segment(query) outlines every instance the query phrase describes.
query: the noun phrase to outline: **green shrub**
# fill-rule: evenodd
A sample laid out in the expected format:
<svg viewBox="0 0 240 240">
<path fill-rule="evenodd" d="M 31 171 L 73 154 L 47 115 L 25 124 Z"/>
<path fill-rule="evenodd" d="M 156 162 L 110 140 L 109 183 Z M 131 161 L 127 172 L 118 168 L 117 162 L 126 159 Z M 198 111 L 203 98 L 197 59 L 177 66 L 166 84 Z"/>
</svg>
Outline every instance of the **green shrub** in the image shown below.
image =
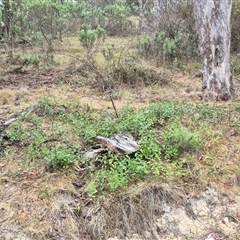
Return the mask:
<svg viewBox="0 0 240 240">
<path fill-rule="evenodd" d="M 194 151 L 198 149 L 200 145 L 199 134 L 198 132 L 192 132 L 186 128 L 174 123 L 174 124 L 169 125 L 166 130 L 164 130 L 163 134 L 163 138 L 161 146 L 163 155 L 165 159 L 169 160 L 174 159 L 178 157 L 183 153 L 185 152 Z"/>
<path fill-rule="evenodd" d="M 131 9 L 129 5 L 126 0 L 117 0 L 112 3 L 113 4 L 108 4 L 104 9 L 104 13 L 107 18 L 107 23 L 105 27 L 108 33 L 108 35 L 125 35 L 130 34 L 132 29 L 132 25 L 131 21 L 127 19 L 131 14 Z"/>
<path fill-rule="evenodd" d="M 161 5 L 161 9 L 157 11 L 152 11 L 152 7 L 148 6 L 145 6 L 144 14 L 144 18 L 142 20 L 148 28 L 148 34 L 143 34 L 138 41 L 137 47 L 142 55 L 142 56 L 156 59 L 160 60 L 159 64 L 167 63 L 172 64 L 174 60 L 174 67 L 177 68 L 181 66 L 180 62 L 187 61 L 194 58 L 198 57 L 197 36 L 194 27 L 194 20 L 193 5 L 191 1 L 175 1 L 174 3 L 168 4 L 168 1 L 163 1 Z M 158 7 L 157 2 L 152 4 Z M 152 30 L 156 32 L 150 31 Z"/>
<path fill-rule="evenodd" d="M 240 26 L 239 22 L 240 20 L 240 16 L 239 11 L 240 13 L 240 3 L 238 0 L 234 0 L 232 4 L 231 24 L 231 52 L 235 54 L 240 52 Z"/>
<path fill-rule="evenodd" d="M 74 149 L 70 148 L 67 146 L 63 144 L 59 146 L 61 147 L 50 149 L 45 159 L 51 169 L 58 170 L 62 169 L 66 169 L 70 167 L 74 162 L 76 158 L 74 153 Z"/>
<path fill-rule="evenodd" d="M 175 58 L 179 57 L 177 52 L 178 48 L 178 39 L 176 38 L 170 38 L 166 36 L 163 32 L 159 32 L 157 31 L 151 36 L 147 34 L 143 34 L 138 37 L 135 44 L 136 48 L 137 48 L 140 55 L 147 58 L 157 58 L 162 64 L 168 62 L 172 62 Z"/>
<path fill-rule="evenodd" d="M 88 63 L 92 65 L 94 64 L 94 59 L 93 57 L 94 51 L 93 51 L 95 47 L 99 47 L 100 44 L 103 43 L 106 37 L 106 31 L 102 28 L 99 26 L 95 29 L 88 29 L 88 28 L 87 24 L 83 24 L 81 27 L 81 29 L 79 32 L 79 40 L 83 47 L 86 52 Z"/>
<path fill-rule="evenodd" d="M 231 65 L 232 73 L 239 75 L 240 73 L 240 54 L 235 54 L 237 55 L 233 55 L 231 58 Z"/>
</svg>

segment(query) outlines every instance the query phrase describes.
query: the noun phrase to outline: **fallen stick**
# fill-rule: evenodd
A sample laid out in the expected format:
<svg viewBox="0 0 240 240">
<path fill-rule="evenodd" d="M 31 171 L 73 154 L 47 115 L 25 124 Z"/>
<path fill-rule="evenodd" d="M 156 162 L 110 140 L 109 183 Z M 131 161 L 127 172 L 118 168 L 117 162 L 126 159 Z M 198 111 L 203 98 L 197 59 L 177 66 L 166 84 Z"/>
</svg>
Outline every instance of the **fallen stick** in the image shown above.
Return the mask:
<svg viewBox="0 0 240 240">
<path fill-rule="evenodd" d="M 18 113 L 11 114 L 11 116 L 12 118 L 6 121 L 2 124 L 0 126 L 0 132 L 2 132 L 10 125 L 17 120 L 17 117 L 21 114 L 25 113 L 26 115 L 26 116 L 33 112 L 34 108 L 34 106 L 31 106 L 22 111 Z"/>
<path fill-rule="evenodd" d="M 8 120 L 1 125 L 0 126 L 0 130 L 1 132 L 5 130 L 9 125 L 12 125 L 10 124 L 17 120 L 17 118 L 13 118 L 9 120 Z"/>
</svg>

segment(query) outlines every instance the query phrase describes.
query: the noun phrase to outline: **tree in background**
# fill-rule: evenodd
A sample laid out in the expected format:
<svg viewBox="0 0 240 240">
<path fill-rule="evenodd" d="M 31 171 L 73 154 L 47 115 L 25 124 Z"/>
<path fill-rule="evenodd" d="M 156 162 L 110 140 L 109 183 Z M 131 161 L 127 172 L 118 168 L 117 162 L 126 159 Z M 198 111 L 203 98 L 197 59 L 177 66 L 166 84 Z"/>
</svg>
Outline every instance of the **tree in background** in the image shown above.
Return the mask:
<svg viewBox="0 0 240 240">
<path fill-rule="evenodd" d="M 12 61 L 12 48 L 13 50 L 15 40 L 17 35 L 21 36 L 22 30 L 24 23 L 24 19 L 23 21 L 24 15 L 24 8 L 22 4 L 22 0 L 14 0 L 16 1 L 10 0 L 3 0 L 0 2 L 1 8 L 1 15 L 0 13 L 1 19 L 0 18 L 1 24 L 0 23 L 1 28 L 1 38 L 3 38 L 6 43 L 8 56 L 10 57 L 10 61 Z"/>
<path fill-rule="evenodd" d="M 234 88 L 232 80 L 232 76 L 230 68 L 230 42 L 231 38 L 230 21 L 231 16 L 232 0 L 225 1 L 213 0 L 194 0 L 194 14 L 196 23 L 196 27 L 199 41 L 199 47 L 200 53 L 202 57 L 203 67 L 203 91 L 209 91 L 215 93 L 214 96 L 215 100 L 229 100 L 234 94 Z"/>
</svg>

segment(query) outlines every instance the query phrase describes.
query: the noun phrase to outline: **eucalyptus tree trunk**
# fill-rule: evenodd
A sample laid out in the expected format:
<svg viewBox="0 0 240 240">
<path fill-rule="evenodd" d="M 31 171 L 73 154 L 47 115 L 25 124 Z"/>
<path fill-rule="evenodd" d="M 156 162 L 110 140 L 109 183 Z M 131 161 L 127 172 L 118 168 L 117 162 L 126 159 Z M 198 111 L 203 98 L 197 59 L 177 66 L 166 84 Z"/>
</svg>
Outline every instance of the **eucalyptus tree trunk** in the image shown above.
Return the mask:
<svg viewBox="0 0 240 240">
<path fill-rule="evenodd" d="M 194 0 L 194 11 L 196 26 L 199 42 L 199 48 L 203 63 L 203 84 L 202 88 L 204 93 L 214 93 L 208 96 L 215 99 L 213 100 L 229 100 L 234 94 L 234 90 L 230 66 L 230 18 L 231 14 L 232 0 Z"/>
</svg>

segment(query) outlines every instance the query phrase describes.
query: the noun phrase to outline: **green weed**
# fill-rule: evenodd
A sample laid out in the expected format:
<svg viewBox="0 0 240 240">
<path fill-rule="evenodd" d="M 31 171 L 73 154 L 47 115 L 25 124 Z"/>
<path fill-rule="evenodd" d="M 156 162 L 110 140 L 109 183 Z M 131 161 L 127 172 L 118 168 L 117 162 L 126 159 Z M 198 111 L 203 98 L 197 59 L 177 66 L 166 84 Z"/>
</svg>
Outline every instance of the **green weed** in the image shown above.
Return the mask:
<svg viewBox="0 0 240 240">
<path fill-rule="evenodd" d="M 76 158 L 74 153 L 74 149 L 70 148 L 65 145 L 61 145 L 60 147 L 51 149 L 45 157 L 45 159 L 49 166 L 53 169 L 68 169 L 74 162 Z"/>
</svg>

